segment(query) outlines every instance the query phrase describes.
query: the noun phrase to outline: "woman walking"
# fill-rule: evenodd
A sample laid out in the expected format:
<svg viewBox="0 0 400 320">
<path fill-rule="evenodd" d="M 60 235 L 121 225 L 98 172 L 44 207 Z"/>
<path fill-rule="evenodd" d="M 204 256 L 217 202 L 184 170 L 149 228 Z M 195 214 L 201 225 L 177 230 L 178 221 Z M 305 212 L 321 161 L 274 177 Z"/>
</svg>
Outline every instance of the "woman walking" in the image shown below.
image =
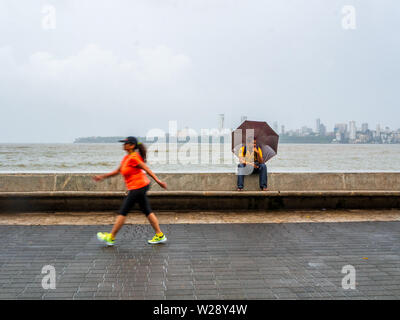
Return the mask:
<svg viewBox="0 0 400 320">
<path fill-rule="evenodd" d="M 160 229 L 158 220 L 156 216 L 152 211 L 146 194 L 149 189 L 150 181 L 146 175 L 145 172 L 153 178 L 162 188 L 166 189 L 168 185 L 158 179 L 156 175 L 152 172 L 146 164 L 146 147 L 134 137 L 131 136 L 119 141 L 124 143 L 123 148 L 127 153 L 122 160 L 118 169 L 110 173 L 93 177 L 96 182 L 120 174 L 124 177 L 126 186 L 129 191 L 120 208 L 119 214 L 113 227 L 111 233 L 101 232 L 97 233 L 97 238 L 109 245 L 114 245 L 116 236 L 118 232 L 124 224 L 127 215 L 137 201 L 142 212 L 145 214 L 156 233 L 152 240 L 148 240 L 148 243 L 153 244 L 162 243 L 167 241 L 166 237 Z"/>
</svg>

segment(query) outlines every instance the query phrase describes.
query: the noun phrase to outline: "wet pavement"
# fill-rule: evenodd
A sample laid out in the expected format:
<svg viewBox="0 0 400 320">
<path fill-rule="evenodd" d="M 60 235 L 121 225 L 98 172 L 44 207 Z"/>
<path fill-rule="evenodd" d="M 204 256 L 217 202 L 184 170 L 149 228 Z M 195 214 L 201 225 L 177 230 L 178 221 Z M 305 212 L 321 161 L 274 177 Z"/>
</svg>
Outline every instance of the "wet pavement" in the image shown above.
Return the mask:
<svg viewBox="0 0 400 320">
<path fill-rule="evenodd" d="M 400 221 L 366 221 L 359 222 L 247 223 L 192 223 L 162 224 L 162 228 L 168 239 L 168 243 L 156 245 L 146 244 L 154 233 L 148 224 L 125 225 L 118 235 L 115 247 L 106 247 L 96 239 L 97 231 L 109 231 L 112 225 L 0 225 L 0 231 L 3 237 L 0 247 L 0 299 L 225 299 L 400 299 Z M 342 284 L 348 273 L 342 273 L 343 267 L 351 265 L 355 271 L 355 289 L 343 289 Z M 50 273 L 41 273 L 45 265 L 55 267 L 55 289 L 44 289 L 42 283 Z"/>
</svg>

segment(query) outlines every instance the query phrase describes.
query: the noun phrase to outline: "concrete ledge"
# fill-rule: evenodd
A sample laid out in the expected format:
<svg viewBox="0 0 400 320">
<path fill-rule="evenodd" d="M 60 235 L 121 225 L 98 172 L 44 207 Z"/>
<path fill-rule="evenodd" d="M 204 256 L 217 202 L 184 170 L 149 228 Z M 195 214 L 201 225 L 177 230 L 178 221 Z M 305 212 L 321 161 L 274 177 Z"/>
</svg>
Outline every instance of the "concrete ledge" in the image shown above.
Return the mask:
<svg viewBox="0 0 400 320">
<path fill-rule="evenodd" d="M 387 190 L 400 191 L 400 172 L 385 172 L 383 173 L 268 173 L 268 188 L 272 191 L 331 191 L 342 190 L 346 191 L 361 190 Z M 96 174 L 72 174 L 66 173 L 44 174 L 27 174 L 17 173 L 15 174 L 0 174 L 0 192 L 70 191 L 87 191 L 110 192 L 125 191 L 125 186 L 122 177 L 118 176 L 97 183 L 91 178 Z M 236 173 L 158 173 L 159 178 L 167 183 L 169 191 L 235 191 L 237 178 Z M 245 191 L 259 191 L 257 175 L 245 176 Z M 163 191 L 157 184 L 152 183 L 151 191 Z"/>
<path fill-rule="evenodd" d="M 150 191 L 149 196 L 152 208 L 156 211 L 161 210 L 261 210 L 284 209 L 342 209 L 346 208 L 353 209 L 375 209 L 400 208 L 400 191 L 367 191 L 363 190 L 351 191 L 338 191 L 275 191 L 259 192 L 245 191 L 240 192 L 224 191 Z M 0 192 L 0 212 L 34 212 L 41 211 L 48 212 L 77 211 L 118 211 L 126 192 L 66 192 L 62 192 Z"/>
<path fill-rule="evenodd" d="M 319 196 L 400 196 L 400 191 L 381 191 L 368 190 L 345 191 L 340 190 L 336 191 L 240 191 L 242 192 L 234 191 L 149 191 L 148 193 L 149 197 L 168 197 L 172 196 L 187 197 L 223 197 L 227 196 L 234 197 L 249 197 L 296 196 L 312 197 Z M 0 192 L 0 198 L 21 197 L 93 197 L 97 198 L 108 197 L 124 197 L 128 192 L 111 192 L 81 191 L 56 191 L 54 192 Z"/>
<path fill-rule="evenodd" d="M 237 176 L 233 173 L 161 173 L 157 175 L 168 184 L 168 192 L 153 183 L 149 195 L 153 210 L 242 210 L 299 209 L 319 209 L 323 208 L 340 209 L 352 208 L 357 209 L 373 209 L 400 208 L 400 171 L 391 173 L 268 173 L 268 187 L 270 191 L 264 192 L 259 189 L 257 175 L 245 176 L 245 191 L 240 192 L 236 191 Z M 64 211 L 117 211 L 126 193 L 122 177 L 114 177 L 97 183 L 91 178 L 96 174 L 39 174 L 17 173 L 15 174 L 0 174 L 0 212 L 43 211 L 49 212 Z"/>
</svg>

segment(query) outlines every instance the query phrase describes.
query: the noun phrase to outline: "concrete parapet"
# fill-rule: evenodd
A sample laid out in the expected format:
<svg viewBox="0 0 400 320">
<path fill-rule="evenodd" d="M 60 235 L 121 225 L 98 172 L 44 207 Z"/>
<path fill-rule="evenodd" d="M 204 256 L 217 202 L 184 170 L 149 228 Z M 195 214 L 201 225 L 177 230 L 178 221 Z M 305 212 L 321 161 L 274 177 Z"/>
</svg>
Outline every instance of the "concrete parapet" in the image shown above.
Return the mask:
<svg viewBox="0 0 400 320">
<path fill-rule="evenodd" d="M 254 175 L 245 178 L 245 191 L 236 191 L 236 175 L 231 173 L 201 173 L 191 174 L 179 173 L 161 174 L 157 175 L 168 184 L 168 190 L 163 190 L 153 182 L 149 196 L 153 210 L 267 210 L 271 209 L 362 208 L 400 208 L 400 173 L 270 173 L 268 186 L 270 191 L 258 191 L 258 177 Z M 49 212 L 64 211 L 96 211 L 113 210 L 117 211 L 126 192 L 122 177 L 116 177 L 97 183 L 90 179 L 94 174 L 2 174 L 0 178 L 0 212 L 43 211 Z"/>
<path fill-rule="evenodd" d="M 400 172 L 389 173 L 384 172 L 380 173 L 268 173 L 268 188 L 272 191 L 323 191 L 342 190 L 346 191 L 365 190 L 385 190 L 400 191 Z M 94 174 L 70 174 L 66 173 L 60 174 L 0 174 L 0 192 L 22 192 L 45 191 L 125 191 L 123 179 L 119 176 L 104 180 L 98 184 L 91 179 Z M 169 191 L 236 191 L 236 181 L 237 177 L 235 173 L 158 173 L 158 177 L 167 183 Z M 259 191 L 257 175 L 245 176 L 245 191 Z M 163 190 L 157 184 L 153 183 L 152 190 L 157 191 Z"/>
</svg>

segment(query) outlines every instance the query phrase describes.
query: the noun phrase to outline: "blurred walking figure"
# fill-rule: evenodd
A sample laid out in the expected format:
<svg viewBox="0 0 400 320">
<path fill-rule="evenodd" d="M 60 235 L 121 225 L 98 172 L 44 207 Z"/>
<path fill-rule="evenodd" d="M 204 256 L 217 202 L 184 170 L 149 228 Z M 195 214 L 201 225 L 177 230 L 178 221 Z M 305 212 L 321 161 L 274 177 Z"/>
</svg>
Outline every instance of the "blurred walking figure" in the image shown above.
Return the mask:
<svg viewBox="0 0 400 320">
<path fill-rule="evenodd" d="M 257 141 L 255 138 L 252 143 L 251 141 L 240 148 L 239 155 L 238 175 L 237 184 L 237 190 L 239 191 L 243 190 L 244 184 L 244 176 L 246 171 L 245 168 L 248 165 L 253 167 L 252 173 L 259 173 L 259 186 L 263 191 L 267 191 L 267 168 L 265 163 L 263 163 L 263 156 L 261 148 L 257 145 Z"/>
<path fill-rule="evenodd" d="M 158 220 L 156 216 L 152 211 L 146 194 L 149 189 L 150 181 L 146 175 L 145 172 L 153 178 L 162 188 L 166 189 L 168 185 L 160 180 L 156 176 L 145 163 L 146 161 L 146 147 L 134 137 L 131 136 L 119 141 L 124 143 L 123 148 L 127 153 L 122 160 L 118 169 L 107 174 L 94 176 L 93 180 L 98 181 L 120 174 L 123 175 L 128 192 L 127 196 L 122 203 L 119 214 L 113 227 L 111 233 L 103 232 L 97 233 L 97 238 L 109 245 L 114 245 L 116 236 L 118 232 L 125 223 L 126 216 L 137 202 L 141 210 L 147 217 L 156 234 L 148 243 L 153 244 L 162 243 L 167 241 L 166 237 L 160 229 Z"/>
</svg>

